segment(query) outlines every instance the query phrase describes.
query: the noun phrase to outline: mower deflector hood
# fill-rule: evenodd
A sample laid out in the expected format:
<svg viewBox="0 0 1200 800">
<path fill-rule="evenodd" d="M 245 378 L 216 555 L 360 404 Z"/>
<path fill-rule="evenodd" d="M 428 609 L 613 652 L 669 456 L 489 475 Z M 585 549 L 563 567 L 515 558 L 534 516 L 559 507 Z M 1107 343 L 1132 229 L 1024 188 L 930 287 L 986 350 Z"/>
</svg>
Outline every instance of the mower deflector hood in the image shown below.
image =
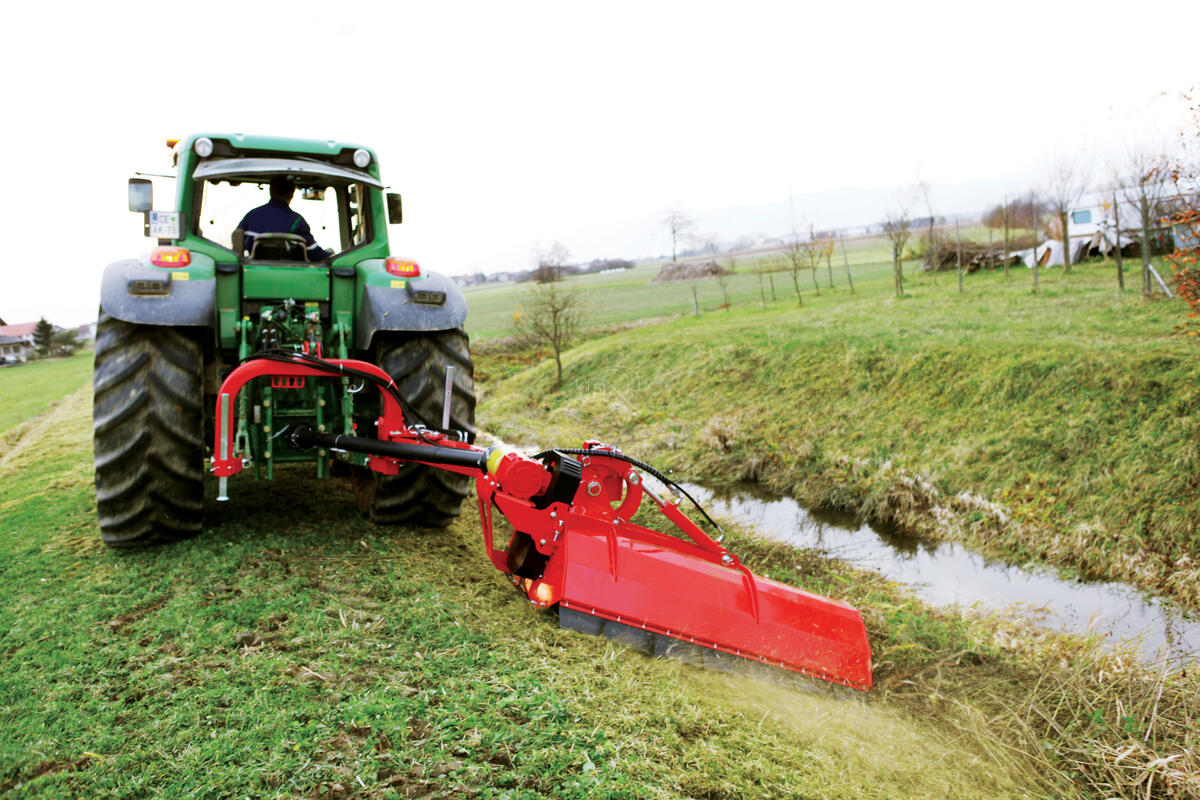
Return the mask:
<svg viewBox="0 0 1200 800">
<path fill-rule="evenodd" d="M 864 624 L 858 611 L 844 602 L 815 595 L 753 574 L 739 564 L 727 566 L 694 553 L 689 543 L 638 526 L 570 525 L 561 553 L 565 561 L 561 606 L 706 648 L 785 668 L 863 690 L 871 686 L 871 657 Z"/>
</svg>

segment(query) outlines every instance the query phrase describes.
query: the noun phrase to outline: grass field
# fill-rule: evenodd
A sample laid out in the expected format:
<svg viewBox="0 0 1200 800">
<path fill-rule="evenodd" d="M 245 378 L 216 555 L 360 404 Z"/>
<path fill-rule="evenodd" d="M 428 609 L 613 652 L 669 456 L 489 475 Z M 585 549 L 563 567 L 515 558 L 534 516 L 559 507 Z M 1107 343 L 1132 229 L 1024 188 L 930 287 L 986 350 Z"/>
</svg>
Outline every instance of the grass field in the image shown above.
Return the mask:
<svg viewBox="0 0 1200 800">
<path fill-rule="evenodd" d="M 569 278 L 565 284 L 579 291 L 590 326 L 604 327 L 651 319 L 688 315 L 694 311 L 691 282 L 650 283 L 662 266 L 662 262 L 649 262 L 620 273 L 586 275 Z M 815 275 L 823 297 L 840 298 L 849 293 L 851 280 L 856 294 L 884 296 L 891 292 L 892 268 L 890 244 L 883 237 L 864 237 L 845 241 L 845 256 L 839 244 L 832 258 L 833 293 L 829 289 L 829 270 L 822 265 Z M 780 254 L 737 257 L 727 287 L 732 308 L 794 306 L 797 302 L 791 273 L 783 268 Z M 513 333 L 513 314 L 530 285 L 508 283 L 473 286 L 465 289 L 470 311 L 466 326 L 474 342 L 482 342 Z M 915 288 L 954 290 L 957 284 L 954 273 L 943 272 L 937 276 L 919 274 L 917 259 L 905 261 L 905 277 Z M 714 278 L 696 282 L 700 307 L 707 311 L 718 310 L 725 302 L 720 285 Z M 798 276 L 804 303 L 821 302 L 814 293 L 812 272 L 806 268 Z M 987 242 L 987 233 L 982 229 L 963 229 L 963 238 Z M 1030 272 L 1022 268 L 1012 272 L 1013 281 L 1031 280 Z M 731 265 L 728 255 L 715 258 L 727 268 Z M 851 278 L 847 279 L 847 264 Z"/>
<path fill-rule="evenodd" d="M 90 366 L 85 373 L 82 364 L 90 365 L 92 354 L 91 349 L 78 352 L 70 358 L 59 358 L 36 361 L 19 366 L 0 369 L 0 396 L 5 400 L 0 406 L 0 436 L 21 423 L 43 412 L 50 405 L 59 401 L 80 387 L 90 376 Z"/>
</svg>

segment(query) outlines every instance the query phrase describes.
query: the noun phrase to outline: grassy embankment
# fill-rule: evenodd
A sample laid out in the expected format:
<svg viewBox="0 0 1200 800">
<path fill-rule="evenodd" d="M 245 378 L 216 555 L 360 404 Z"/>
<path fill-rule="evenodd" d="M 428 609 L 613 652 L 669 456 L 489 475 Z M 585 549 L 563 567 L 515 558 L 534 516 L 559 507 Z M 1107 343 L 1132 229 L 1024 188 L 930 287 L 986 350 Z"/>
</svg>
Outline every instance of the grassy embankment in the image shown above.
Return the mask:
<svg viewBox="0 0 1200 800">
<path fill-rule="evenodd" d="M 550 444 L 600 435 L 691 477 L 716 482 L 753 479 L 814 505 L 858 512 L 868 519 L 899 524 L 927 536 L 959 538 L 1021 562 L 1033 558 L 1092 577 L 1130 581 L 1200 608 L 1200 492 L 1200 355 L 1192 342 L 1171 333 L 1183 314 L 1179 301 L 1143 301 L 1136 292 L 1116 293 L 1111 264 L 1088 264 L 1066 274 L 1060 269 L 1042 272 L 1042 292 L 1032 295 L 1029 271 L 968 276 L 967 291 L 959 295 L 953 276 L 909 278 L 906 298 L 891 297 L 890 277 L 858 278 L 853 296 L 843 286 L 797 305 L 794 296 L 763 307 L 753 302 L 590 341 L 567 354 L 563 388 L 555 390 L 553 370 L 542 366 L 500 386 L 485 385 L 484 424 L 507 440 Z M 481 371 L 505 374 L 531 359 L 528 353 L 490 355 L 487 340 L 481 344 Z M 638 305 L 635 285 L 609 297 L 612 306 Z"/>
<path fill-rule="evenodd" d="M 1041 773 L 1041 753 L 1013 755 L 953 703 L 937 700 L 946 718 L 918 718 L 884 689 L 867 704 L 804 694 L 638 655 L 614 643 L 559 630 L 551 617 L 527 606 L 481 556 L 477 523 L 469 514 L 443 534 L 380 528 L 360 520 L 345 484 L 329 481 L 316 490 L 304 472 L 270 482 L 236 481 L 231 505 L 211 506 L 205 535 L 167 547 L 119 553 L 100 546 L 91 485 L 90 392 L 86 386 L 45 414 L 0 467 L 0 792 L 25 797 L 663 797 L 855 798 L 1046 797 L 1072 794 L 1061 773 Z M 964 672 L 963 661 L 1009 657 L 1001 647 L 970 644 L 968 622 L 930 614 L 864 575 L 831 572 L 829 563 L 784 548 L 748 545 L 751 564 L 773 574 L 826 591 L 871 596 L 894 632 L 879 639 L 882 683 L 929 687 L 931 678 Z"/>
</svg>

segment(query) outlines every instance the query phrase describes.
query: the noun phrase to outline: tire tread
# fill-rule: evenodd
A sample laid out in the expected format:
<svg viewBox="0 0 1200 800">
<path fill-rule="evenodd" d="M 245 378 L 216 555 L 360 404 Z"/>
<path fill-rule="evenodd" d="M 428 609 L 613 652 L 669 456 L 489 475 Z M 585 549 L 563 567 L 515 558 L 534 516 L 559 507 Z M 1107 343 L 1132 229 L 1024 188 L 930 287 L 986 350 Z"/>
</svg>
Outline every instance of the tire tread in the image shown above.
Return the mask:
<svg viewBox="0 0 1200 800">
<path fill-rule="evenodd" d="M 408 403 L 426 424 L 437 425 L 441 423 L 445 365 L 453 366 L 456 370 L 452 392 L 450 427 L 474 433 L 475 395 L 473 377 L 474 373 L 467 334 L 461 329 L 415 334 L 393 334 L 381 339 L 376 348 L 376 363 L 393 378 Z M 437 528 L 445 527 L 458 517 L 473 480 L 469 477 L 422 465 L 403 465 L 397 476 L 372 475 L 374 484 L 366 508 L 368 518 L 379 524 L 398 524 L 405 523 Z"/>
<path fill-rule="evenodd" d="M 96 497 L 102 541 L 113 547 L 132 547 L 174 540 L 199 533 L 203 524 L 203 349 L 190 334 L 175 328 L 133 324 L 116 319 L 102 310 L 98 326 L 94 374 L 93 432 Z"/>
</svg>

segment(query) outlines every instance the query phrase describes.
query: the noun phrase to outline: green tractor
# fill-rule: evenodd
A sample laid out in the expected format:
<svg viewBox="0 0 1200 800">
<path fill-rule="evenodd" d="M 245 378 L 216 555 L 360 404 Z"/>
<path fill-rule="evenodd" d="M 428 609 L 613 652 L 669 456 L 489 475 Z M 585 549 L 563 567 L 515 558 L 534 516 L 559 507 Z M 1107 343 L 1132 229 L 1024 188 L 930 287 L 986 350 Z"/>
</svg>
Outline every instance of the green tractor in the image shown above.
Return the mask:
<svg viewBox="0 0 1200 800">
<path fill-rule="evenodd" d="M 463 294 L 451 280 L 391 254 L 387 225 L 401 223 L 400 195 L 386 192 L 373 150 L 340 142 L 209 133 L 169 142 L 176 171 L 173 208 L 155 210 L 152 181 L 135 177 L 129 181 L 129 209 L 145 214 L 145 231 L 158 245 L 143 256 L 110 264 L 104 271 L 95 355 L 94 446 L 97 505 L 102 538 L 110 546 L 136 546 L 194 535 L 202 529 L 218 390 L 226 374 L 251 358 L 293 353 L 330 359 L 357 359 L 380 367 L 397 385 L 413 424 L 473 440 L 475 400 Z M 312 462 L 316 479 L 344 475 L 354 480 L 359 507 L 375 522 L 444 526 L 458 515 L 471 478 L 409 462 L 393 476 L 366 469 L 368 456 L 329 448 L 301 449 L 277 432 L 296 424 L 335 434 L 368 434 L 380 416 L 380 397 L 352 375 L 325 380 L 268 376 L 255 379 L 236 399 L 236 450 L 259 478 L 274 478 L 278 464 Z M 313 249 L 297 233 L 244 231 L 239 226 L 248 211 L 267 202 L 270 182 L 284 175 L 297 191 L 291 207 L 307 220 L 318 243 L 331 250 Z"/>
</svg>

